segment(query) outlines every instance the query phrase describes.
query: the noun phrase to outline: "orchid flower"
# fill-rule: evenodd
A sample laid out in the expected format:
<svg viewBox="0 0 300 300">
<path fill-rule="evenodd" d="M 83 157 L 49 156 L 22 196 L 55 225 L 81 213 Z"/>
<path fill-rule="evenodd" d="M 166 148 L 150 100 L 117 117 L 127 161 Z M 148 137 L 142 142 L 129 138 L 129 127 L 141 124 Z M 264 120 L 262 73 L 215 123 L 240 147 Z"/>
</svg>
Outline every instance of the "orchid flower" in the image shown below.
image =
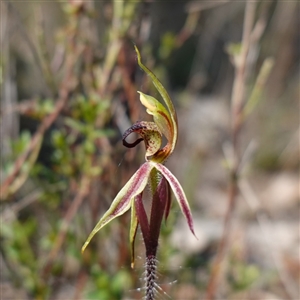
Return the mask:
<svg viewBox="0 0 300 300">
<path fill-rule="evenodd" d="M 152 299 L 150 294 L 152 293 L 151 286 L 155 280 L 155 260 L 161 223 L 163 218 L 167 219 L 170 210 L 171 202 L 171 190 L 172 190 L 183 214 L 192 233 L 195 235 L 190 207 L 182 187 L 174 175 L 164 166 L 164 162 L 172 153 L 176 145 L 178 134 L 178 127 L 176 111 L 170 98 L 167 92 L 161 83 L 157 78 L 141 61 L 141 57 L 138 49 L 135 45 L 138 63 L 141 68 L 150 78 L 163 99 L 165 106 L 153 97 L 140 92 L 140 101 L 146 108 L 147 113 L 153 116 L 154 122 L 139 121 L 130 127 L 123 135 L 123 145 L 130 148 L 135 146 L 143 140 L 146 148 L 145 158 L 146 162 L 138 169 L 116 196 L 107 212 L 102 217 L 90 234 L 82 248 L 83 252 L 96 233 L 112 220 L 128 211 L 131 207 L 131 225 L 130 229 L 131 259 L 131 266 L 134 267 L 134 243 L 138 226 L 140 226 L 146 249 L 146 274 L 149 281 L 147 284 L 147 299 Z M 148 217 L 142 200 L 143 192 L 149 185 L 152 199 L 150 216 Z M 136 133 L 141 137 L 133 143 L 127 143 L 126 138 L 132 133 Z M 168 143 L 162 148 L 162 135 L 164 135 Z"/>
</svg>

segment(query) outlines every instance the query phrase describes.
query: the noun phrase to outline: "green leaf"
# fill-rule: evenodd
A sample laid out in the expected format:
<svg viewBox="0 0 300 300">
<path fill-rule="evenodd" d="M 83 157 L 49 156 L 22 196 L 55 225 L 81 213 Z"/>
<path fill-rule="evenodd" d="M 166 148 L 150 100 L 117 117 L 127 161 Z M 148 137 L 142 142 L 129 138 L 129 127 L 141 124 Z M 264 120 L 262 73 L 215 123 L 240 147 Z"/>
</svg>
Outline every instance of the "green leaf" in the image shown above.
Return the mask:
<svg viewBox="0 0 300 300">
<path fill-rule="evenodd" d="M 85 124 L 84 124 L 79 121 L 73 120 L 75 119 L 70 118 L 66 117 L 68 118 L 65 118 L 65 124 L 76 131 L 81 132 L 79 133 L 84 133 L 86 129 L 86 128 Z"/>
<path fill-rule="evenodd" d="M 251 94 L 243 110 L 243 115 L 244 119 L 246 117 L 252 112 L 259 102 L 261 98 L 262 93 L 268 79 L 271 71 L 274 64 L 274 59 L 270 58 L 266 58 L 268 59 L 265 59 L 261 68 L 259 74 L 257 78 Z"/>
</svg>

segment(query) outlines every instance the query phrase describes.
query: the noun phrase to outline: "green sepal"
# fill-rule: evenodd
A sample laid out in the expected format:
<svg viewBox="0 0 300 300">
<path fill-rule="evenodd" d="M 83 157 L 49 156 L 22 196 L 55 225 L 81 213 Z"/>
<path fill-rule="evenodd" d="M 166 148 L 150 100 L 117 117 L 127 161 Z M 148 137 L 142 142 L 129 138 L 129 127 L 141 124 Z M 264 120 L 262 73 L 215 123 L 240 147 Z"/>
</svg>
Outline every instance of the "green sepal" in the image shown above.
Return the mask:
<svg viewBox="0 0 300 300">
<path fill-rule="evenodd" d="M 172 120 L 168 111 L 167 110 L 158 100 L 151 96 L 138 91 L 140 95 L 140 100 L 143 105 L 147 108 L 147 113 L 154 116 L 153 117 L 154 121 L 158 127 L 161 133 L 165 135 L 165 136 L 169 142 L 172 142 Z"/>
<path fill-rule="evenodd" d="M 169 150 L 167 153 L 168 156 L 173 152 L 177 142 L 178 134 L 178 125 L 176 112 L 173 104 L 169 95 L 166 90 L 163 86 L 162 84 L 152 71 L 147 68 L 141 61 L 141 56 L 139 51 L 137 47 L 134 45 L 136 53 L 137 53 L 138 64 L 142 69 L 151 79 L 154 85 L 160 94 L 164 101 L 169 112 L 169 114 L 171 121 L 172 135 L 169 141 Z M 161 160 L 164 160 L 168 157 L 163 155 Z"/>
<path fill-rule="evenodd" d="M 131 202 L 131 221 L 129 239 L 130 239 L 131 257 L 131 267 L 133 270 L 134 266 L 134 258 L 135 254 L 134 249 L 135 239 L 137 231 L 138 225 L 138 219 L 136 214 L 135 203 L 134 205 L 135 198 L 133 198 Z"/>
<path fill-rule="evenodd" d="M 110 207 L 103 216 L 92 231 L 84 244 L 82 248 L 82 253 L 90 242 L 94 235 L 108 223 L 115 218 L 123 214 L 130 209 L 132 203 L 131 199 L 141 193 L 145 188 L 147 184 L 150 173 L 154 166 L 148 163 L 144 163 L 138 170 L 130 179 L 117 195 L 113 201 Z"/>
</svg>

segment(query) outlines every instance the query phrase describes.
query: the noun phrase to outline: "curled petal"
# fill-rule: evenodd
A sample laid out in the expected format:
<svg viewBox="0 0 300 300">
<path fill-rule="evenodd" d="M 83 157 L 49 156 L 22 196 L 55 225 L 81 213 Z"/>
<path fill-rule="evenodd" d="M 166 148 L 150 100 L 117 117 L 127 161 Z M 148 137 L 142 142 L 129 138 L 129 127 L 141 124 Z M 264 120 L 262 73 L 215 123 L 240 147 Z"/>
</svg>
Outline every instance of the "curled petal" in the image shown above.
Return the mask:
<svg viewBox="0 0 300 300">
<path fill-rule="evenodd" d="M 162 136 L 158 127 L 154 122 L 150 122 L 140 121 L 138 122 L 137 122 L 128 129 L 127 129 L 123 135 L 123 145 L 127 147 L 131 148 L 138 144 L 140 141 L 144 140 L 146 149 L 146 153 L 145 155 L 146 159 L 151 156 L 158 152 L 161 146 L 162 140 Z M 137 133 L 142 137 L 131 144 L 127 142 L 126 141 L 127 136 L 133 132 Z"/>
<path fill-rule="evenodd" d="M 193 221 L 191 211 L 186 197 L 182 187 L 181 186 L 177 179 L 164 165 L 156 163 L 152 163 L 155 168 L 166 178 L 169 183 L 174 194 L 176 199 L 177 200 L 182 212 L 186 219 L 189 227 L 192 233 L 196 236 L 194 230 Z"/>
<path fill-rule="evenodd" d="M 123 145 L 127 147 L 128 148 L 133 148 L 137 145 L 142 141 L 143 141 L 143 138 L 140 138 L 136 140 L 136 141 L 132 143 L 128 143 L 125 139 L 124 137 L 123 141 Z"/>
<path fill-rule="evenodd" d="M 82 248 L 82 252 L 83 252 L 95 234 L 108 223 L 115 218 L 125 213 L 130 208 L 132 203 L 132 199 L 143 191 L 148 181 L 149 175 L 154 166 L 146 162 L 141 166 L 138 170 L 130 179 L 117 195 L 113 201 L 110 207 L 97 224 L 90 234 Z"/>
</svg>

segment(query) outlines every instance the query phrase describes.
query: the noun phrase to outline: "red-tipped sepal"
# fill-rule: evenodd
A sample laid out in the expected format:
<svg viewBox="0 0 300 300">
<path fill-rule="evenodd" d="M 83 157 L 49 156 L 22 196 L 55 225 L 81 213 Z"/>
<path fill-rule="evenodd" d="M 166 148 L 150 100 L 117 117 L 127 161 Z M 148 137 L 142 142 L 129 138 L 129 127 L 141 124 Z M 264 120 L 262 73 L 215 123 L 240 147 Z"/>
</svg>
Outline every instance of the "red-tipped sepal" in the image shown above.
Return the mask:
<svg viewBox="0 0 300 300">
<path fill-rule="evenodd" d="M 157 163 L 152 163 L 155 168 L 164 176 L 169 183 L 171 188 L 180 207 L 182 212 L 185 217 L 189 227 L 192 233 L 196 236 L 194 230 L 193 221 L 191 211 L 186 197 L 182 187 L 181 186 L 177 179 L 164 165 Z"/>
<path fill-rule="evenodd" d="M 147 184 L 149 175 L 154 166 L 149 163 L 144 163 L 138 170 L 130 179 L 117 195 L 113 201 L 110 207 L 97 224 L 90 234 L 82 248 L 82 252 L 83 252 L 95 234 L 108 223 L 115 218 L 123 214 L 130 209 L 132 203 L 132 199 L 143 191 Z"/>
</svg>

